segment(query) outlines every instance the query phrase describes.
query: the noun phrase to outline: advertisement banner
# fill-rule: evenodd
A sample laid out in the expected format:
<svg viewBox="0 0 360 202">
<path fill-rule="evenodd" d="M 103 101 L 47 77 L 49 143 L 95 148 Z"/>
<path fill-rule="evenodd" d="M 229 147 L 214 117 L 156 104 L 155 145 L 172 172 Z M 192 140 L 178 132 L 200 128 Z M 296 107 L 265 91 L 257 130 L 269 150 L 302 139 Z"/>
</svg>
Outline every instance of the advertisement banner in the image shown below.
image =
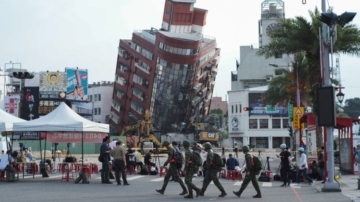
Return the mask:
<svg viewBox="0 0 360 202">
<path fill-rule="evenodd" d="M 62 102 L 63 101 L 55 100 L 40 100 L 39 102 L 39 106 L 38 111 L 39 115 L 45 115 L 51 112 L 57 108 Z"/>
<path fill-rule="evenodd" d="M 19 117 L 19 111 L 20 95 L 18 94 L 16 95 L 8 95 L 4 97 L 4 110 L 8 113 L 13 115 L 17 117 Z"/>
<path fill-rule="evenodd" d="M 39 87 L 24 87 L 23 95 L 22 110 L 21 118 L 27 120 L 31 120 L 39 118 L 38 107 L 39 109 Z"/>
<path fill-rule="evenodd" d="M 67 81 L 67 77 L 65 72 L 40 72 L 39 89 L 40 94 L 40 98 L 45 99 L 65 99 L 66 93 Z"/>
<path fill-rule="evenodd" d="M 66 69 L 67 77 L 67 84 L 66 99 L 71 100 L 87 100 L 88 94 L 88 71 L 86 70 L 72 69 L 68 68 Z"/>
<path fill-rule="evenodd" d="M 82 133 L 84 136 L 84 142 L 87 143 L 102 143 L 104 137 L 105 138 L 108 134 L 106 133 L 86 132 L 48 132 L 47 135 L 46 140 L 47 138 L 47 142 L 56 143 L 81 143 L 82 141 Z"/>
<path fill-rule="evenodd" d="M 286 101 L 277 103 L 274 106 L 269 104 L 264 101 L 265 95 L 264 93 L 249 93 L 249 107 L 253 108 L 253 110 L 249 113 L 252 115 L 281 115 L 288 116 L 288 106 Z"/>
<path fill-rule="evenodd" d="M 38 140 L 41 139 L 39 138 L 44 139 L 46 134 L 45 132 L 23 132 L 21 135 L 20 139 L 23 140 Z"/>
</svg>

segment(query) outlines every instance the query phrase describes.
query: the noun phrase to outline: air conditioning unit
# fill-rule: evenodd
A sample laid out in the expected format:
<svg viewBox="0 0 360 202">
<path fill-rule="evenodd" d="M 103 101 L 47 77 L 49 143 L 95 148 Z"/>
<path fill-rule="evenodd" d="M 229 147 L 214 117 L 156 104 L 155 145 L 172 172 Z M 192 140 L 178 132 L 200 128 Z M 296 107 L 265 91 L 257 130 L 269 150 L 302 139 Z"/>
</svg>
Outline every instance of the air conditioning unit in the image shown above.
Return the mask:
<svg viewBox="0 0 360 202">
<path fill-rule="evenodd" d="M 272 80 L 273 76 L 266 76 L 266 81 L 269 82 Z"/>
</svg>

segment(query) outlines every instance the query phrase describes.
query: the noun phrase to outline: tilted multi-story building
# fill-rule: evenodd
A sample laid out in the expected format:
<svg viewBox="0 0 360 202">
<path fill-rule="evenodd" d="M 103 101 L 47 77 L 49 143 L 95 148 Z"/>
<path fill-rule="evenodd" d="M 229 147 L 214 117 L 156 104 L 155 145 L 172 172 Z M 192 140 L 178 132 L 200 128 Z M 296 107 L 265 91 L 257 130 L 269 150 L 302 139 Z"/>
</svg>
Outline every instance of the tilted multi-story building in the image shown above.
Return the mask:
<svg viewBox="0 0 360 202">
<path fill-rule="evenodd" d="M 131 40 L 120 39 L 115 78 L 113 101 L 110 117 L 111 133 L 116 133 L 121 131 L 125 125 L 134 123 L 143 118 L 145 109 L 150 109 L 153 125 L 156 129 L 160 129 L 163 133 L 170 132 L 181 123 L 187 123 L 191 120 L 202 121 L 209 112 L 220 56 L 220 50 L 217 46 L 215 38 L 203 35 L 203 30 L 206 24 L 207 10 L 193 7 L 197 0 L 166 0 L 161 28 L 159 29 L 152 28 L 148 30 L 134 31 Z"/>
</svg>

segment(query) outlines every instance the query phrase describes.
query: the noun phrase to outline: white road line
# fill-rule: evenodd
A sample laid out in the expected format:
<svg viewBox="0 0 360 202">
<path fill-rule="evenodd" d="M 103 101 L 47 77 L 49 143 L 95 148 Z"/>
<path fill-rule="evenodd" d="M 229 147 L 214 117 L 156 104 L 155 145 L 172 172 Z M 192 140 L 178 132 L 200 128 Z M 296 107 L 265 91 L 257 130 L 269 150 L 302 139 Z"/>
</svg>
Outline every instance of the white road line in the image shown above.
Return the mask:
<svg viewBox="0 0 360 202">
<path fill-rule="evenodd" d="M 29 176 L 25 176 L 24 179 L 31 178 L 33 178 L 33 175 Z M 43 175 L 35 175 L 35 178 L 41 176 Z M 19 176 L 20 179 L 22 179 L 22 176 Z"/>
<path fill-rule="evenodd" d="M 275 159 L 269 159 L 269 162 L 271 162 Z"/>
<path fill-rule="evenodd" d="M 157 182 L 165 180 L 164 179 L 162 176 L 161 178 L 157 178 L 150 181 L 152 181 Z"/>
<path fill-rule="evenodd" d="M 94 178 L 98 180 L 99 179 L 101 179 L 101 177 L 96 177 L 98 178 Z"/>
<path fill-rule="evenodd" d="M 272 187 L 272 183 L 270 182 L 263 182 L 262 185 L 262 187 Z"/>
<path fill-rule="evenodd" d="M 296 184 L 290 184 L 290 187 L 293 188 L 302 188 L 300 186 L 296 186 Z"/>
<path fill-rule="evenodd" d="M 56 175 L 58 176 L 54 176 L 48 177 L 49 179 L 53 178 L 57 178 L 63 176 L 61 175 Z"/>
<path fill-rule="evenodd" d="M 210 184 L 214 184 L 214 182 L 212 180 Z"/>
<path fill-rule="evenodd" d="M 242 185 L 242 181 L 239 181 L 234 184 L 236 186 L 241 186 Z"/>
<path fill-rule="evenodd" d="M 145 176 L 133 176 L 135 177 L 130 177 L 126 179 L 129 181 L 137 179 L 144 177 Z"/>
</svg>

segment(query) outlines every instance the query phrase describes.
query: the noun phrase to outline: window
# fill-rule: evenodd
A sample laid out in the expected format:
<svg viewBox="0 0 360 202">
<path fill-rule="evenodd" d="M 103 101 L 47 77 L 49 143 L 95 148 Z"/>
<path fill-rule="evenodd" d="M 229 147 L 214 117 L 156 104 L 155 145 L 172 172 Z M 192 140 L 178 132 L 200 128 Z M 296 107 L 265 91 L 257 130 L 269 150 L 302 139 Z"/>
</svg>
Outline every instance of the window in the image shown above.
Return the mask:
<svg viewBox="0 0 360 202">
<path fill-rule="evenodd" d="M 142 109 L 141 105 L 137 104 L 137 103 L 132 101 L 131 104 L 131 108 L 140 114 L 144 113 L 143 112 L 143 107 Z"/>
<path fill-rule="evenodd" d="M 288 128 L 289 126 L 289 122 L 288 124 L 289 120 L 287 119 L 283 119 L 283 127 L 281 128 Z"/>
<path fill-rule="evenodd" d="M 272 128 L 281 128 L 281 120 L 279 119 L 272 119 Z"/>
<path fill-rule="evenodd" d="M 242 108 L 241 103 L 239 106 L 239 111 L 241 114 Z"/>
<path fill-rule="evenodd" d="M 101 101 L 101 94 L 98 94 L 98 101 Z"/>
<path fill-rule="evenodd" d="M 92 101 L 92 95 L 90 95 L 89 98 L 90 101 Z"/>
<path fill-rule="evenodd" d="M 101 115 L 101 108 L 98 108 L 98 115 Z"/>
<path fill-rule="evenodd" d="M 282 58 L 282 54 L 277 54 L 279 55 L 275 55 L 275 59 L 281 59 Z"/>
<path fill-rule="evenodd" d="M 238 113 L 238 107 L 239 106 L 235 105 L 235 113 Z"/>
<path fill-rule="evenodd" d="M 94 97 L 94 101 L 98 101 L 97 98 L 97 94 L 95 94 Z"/>
<path fill-rule="evenodd" d="M 249 119 L 249 129 L 257 129 L 258 128 L 257 125 L 257 119 Z"/>
<path fill-rule="evenodd" d="M 268 129 L 268 119 L 260 119 L 260 129 Z"/>
<path fill-rule="evenodd" d="M 234 106 L 232 104 L 231 109 L 232 107 L 232 113 L 234 113 Z"/>
<path fill-rule="evenodd" d="M 283 142 L 282 137 L 272 137 L 273 147 L 274 148 L 279 148 L 280 146 Z"/>
<path fill-rule="evenodd" d="M 143 79 L 137 75 L 135 74 L 134 73 L 133 80 L 134 82 L 139 84 L 142 85 L 143 83 Z"/>
<path fill-rule="evenodd" d="M 180 102 L 183 98 L 183 94 L 181 93 L 180 92 L 178 100 L 179 98 Z"/>
<path fill-rule="evenodd" d="M 94 108 L 94 115 L 97 115 L 97 108 Z"/>
<path fill-rule="evenodd" d="M 161 41 L 159 44 L 159 48 L 162 49 L 164 48 L 164 45 Z"/>
<path fill-rule="evenodd" d="M 268 148 L 268 137 L 257 137 L 255 138 L 256 142 L 256 148 Z"/>
</svg>

